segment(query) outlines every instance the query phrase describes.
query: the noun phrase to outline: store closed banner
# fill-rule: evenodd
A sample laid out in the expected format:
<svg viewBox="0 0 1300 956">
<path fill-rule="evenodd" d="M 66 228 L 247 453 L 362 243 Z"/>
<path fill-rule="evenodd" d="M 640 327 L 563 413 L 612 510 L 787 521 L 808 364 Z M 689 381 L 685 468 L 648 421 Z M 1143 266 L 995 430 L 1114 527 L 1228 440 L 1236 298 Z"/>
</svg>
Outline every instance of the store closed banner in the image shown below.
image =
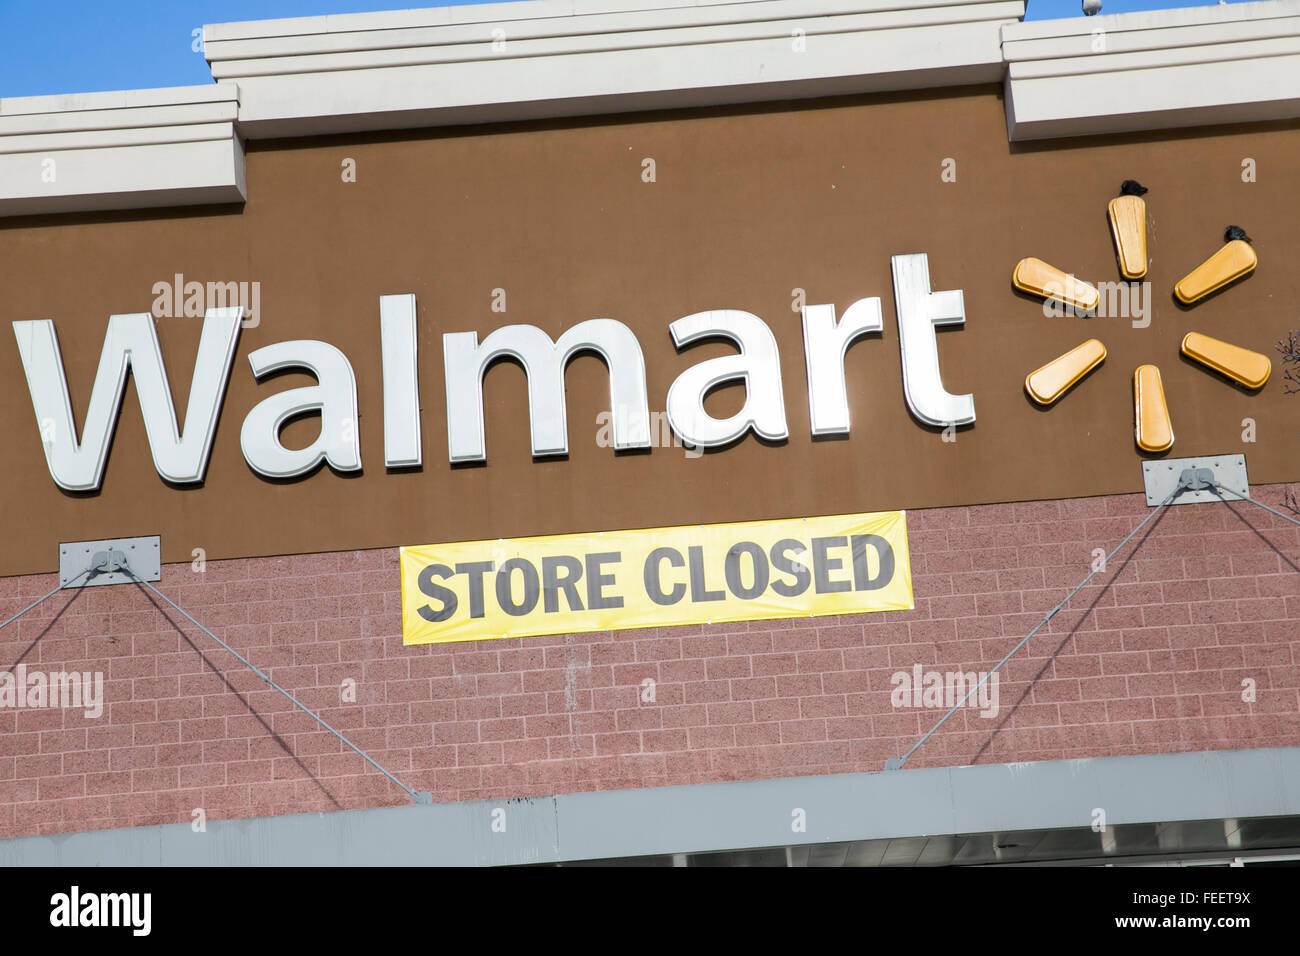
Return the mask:
<svg viewBox="0 0 1300 956">
<path fill-rule="evenodd" d="M 411 645 L 479 640 L 571 632 L 912 609 L 914 605 L 904 511 L 550 536 L 402 547 L 403 644 Z"/>
</svg>

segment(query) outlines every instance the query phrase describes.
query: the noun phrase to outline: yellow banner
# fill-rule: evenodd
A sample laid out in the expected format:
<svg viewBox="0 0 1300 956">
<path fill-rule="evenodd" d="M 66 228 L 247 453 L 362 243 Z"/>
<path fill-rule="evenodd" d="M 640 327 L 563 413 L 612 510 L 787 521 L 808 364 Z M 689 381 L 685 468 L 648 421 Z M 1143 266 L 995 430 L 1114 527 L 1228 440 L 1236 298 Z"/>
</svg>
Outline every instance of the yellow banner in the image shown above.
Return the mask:
<svg viewBox="0 0 1300 956">
<path fill-rule="evenodd" d="M 403 639 L 405 645 L 466 641 L 585 631 L 908 609 L 914 607 L 904 512 L 878 513 L 401 547 Z"/>
</svg>

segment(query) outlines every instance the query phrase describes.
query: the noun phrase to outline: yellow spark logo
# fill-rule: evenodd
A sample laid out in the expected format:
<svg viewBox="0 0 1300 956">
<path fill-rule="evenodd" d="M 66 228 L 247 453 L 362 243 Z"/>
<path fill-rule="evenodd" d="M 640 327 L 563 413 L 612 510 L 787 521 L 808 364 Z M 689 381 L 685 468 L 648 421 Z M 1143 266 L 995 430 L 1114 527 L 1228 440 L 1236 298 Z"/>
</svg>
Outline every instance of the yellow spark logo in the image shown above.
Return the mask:
<svg viewBox="0 0 1300 956">
<path fill-rule="evenodd" d="M 1258 261 L 1246 232 L 1235 226 L 1228 226 L 1223 246 L 1179 281 L 1174 288 L 1175 298 L 1191 306 L 1254 271 Z M 1108 211 L 1120 274 L 1127 281 L 1140 281 L 1147 273 L 1145 188 L 1131 179 L 1121 185 L 1121 195 L 1110 201 Z M 1252 391 L 1264 387 L 1272 368 L 1268 356 L 1192 331 L 1182 339 L 1181 353 Z M 1168 450 L 1174 444 L 1174 434 L 1158 366 L 1146 363 L 1133 372 L 1135 441 L 1142 451 L 1156 453 Z M 1108 354 L 1103 343 L 1093 337 L 1027 375 L 1024 387 L 1032 400 L 1042 406 L 1052 406 L 1102 362 Z M 1026 258 L 1017 263 L 1011 280 L 1017 289 L 1085 314 L 1095 310 L 1101 298 L 1097 288 L 1037 258 Z"/>
</svg>

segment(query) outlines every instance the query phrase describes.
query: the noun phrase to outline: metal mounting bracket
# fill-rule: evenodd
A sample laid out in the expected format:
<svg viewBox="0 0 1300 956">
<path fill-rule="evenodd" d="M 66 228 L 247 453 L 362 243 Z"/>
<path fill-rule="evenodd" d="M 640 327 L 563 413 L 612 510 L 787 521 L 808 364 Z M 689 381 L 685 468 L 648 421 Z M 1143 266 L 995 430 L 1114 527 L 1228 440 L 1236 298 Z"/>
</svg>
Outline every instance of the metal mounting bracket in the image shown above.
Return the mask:
<svg viewBox="0 0 1300 956">
<path fill-rule="evenodd" d="M 61 543 L 59 551 L 60 588 L 133 583 L 133 578 L 122 570 L 127 566 L 140 580 L 155 581 L 161 580 L 160 536 L 106 539 L 92 541 Z M 89 568 L 91 573 L 83 574 Z"/>
<path fill-rule="evenodd" d="M 1249 495 L 1249 485 L 1244 454 L 1144 461 L 1142 465 L 1147 505 L 1158 506 L 1176 489 L 1186 474 L 1189 484 L 1171 501 L 1172 505 L 1223 501 L 1206 479 L 1211 479 L 1235 491 Z M 1225 495 L 1226 499 L 1233 500 L 1233 495 Z"/>
</svg>

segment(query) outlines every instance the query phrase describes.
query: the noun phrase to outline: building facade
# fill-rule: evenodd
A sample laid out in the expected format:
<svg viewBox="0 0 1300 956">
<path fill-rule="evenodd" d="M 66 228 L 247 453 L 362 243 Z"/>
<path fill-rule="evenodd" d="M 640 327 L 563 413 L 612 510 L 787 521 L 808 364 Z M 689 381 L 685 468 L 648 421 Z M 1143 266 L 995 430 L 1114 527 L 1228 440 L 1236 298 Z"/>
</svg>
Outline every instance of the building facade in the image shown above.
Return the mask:
<svg viewBox="0 0 1300 956">
<path fill-rule="evenodd" d="M 0 632 L 0 845 L 5 862 L 659 862 L 960 863 L 1265 858 L 1300 847 L 1300 273 L 1300 3 L 1293 0 L 1022 24 L 1023 2 L 719 2 L 538 1 L 205 27 L 213 86 L 0 100 L 0 258 L 5 274 L 0 421 L 7 451 L 0 613 L 5 620 L 55 590 Z M 53 690 L 66 674 L 87 675 L 75 707 Z M 109 583 L 116 550 L 142 583 Z"/>
</svg>

